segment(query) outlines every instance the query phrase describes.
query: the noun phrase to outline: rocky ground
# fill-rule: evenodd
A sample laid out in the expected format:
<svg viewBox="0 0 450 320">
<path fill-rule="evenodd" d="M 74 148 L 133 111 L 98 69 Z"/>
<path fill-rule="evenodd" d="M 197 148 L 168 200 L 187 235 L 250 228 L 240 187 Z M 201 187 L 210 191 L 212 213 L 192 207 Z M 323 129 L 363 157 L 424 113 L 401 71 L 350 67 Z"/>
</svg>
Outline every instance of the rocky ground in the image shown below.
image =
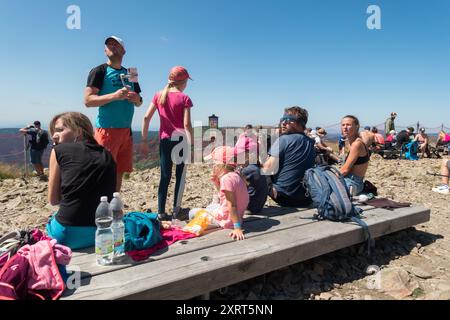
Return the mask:
<svg viewBox="0 0 450 320">
<path fill-rule="evenodd" d="M 450 299 L 450 195 L 443 195 L 432 192 L 431 188 L 439 183 L 440 178 L 427 175 L 427 171 L 438 172 L 441 160 L 423 159 L 415 162 L 394 160 L 383 160 L 373 155 L 367 178 L 378 187 L 379 196 L 385 196 L 398 201 L 405 201 L 423 205 L 432 209 L 431 222 L 377 239 L 372 259 L 368 259 L 365 254 L 365 245 L 354 246 L 276 271 L 212 293 L 210 298 L 217 299 L 291 299 L 346 300 L 363 299 L 367 300 L 386 299 Z M 0 235 L 19 228 L 44 227 L 50 213 L 58 209 L 47 204 L 47 184 L 35 178 L 0 180 Z M 133 173 L 124 182 L 122 194 L 128 210 L 139 211 L 157 208 L 157 191 L 159 179 L 159 169 L 152 169 Z M 188 170 L 186 187 L 183 201 L 184 205 L 192 208 L 205 206 L 210 202 L 213 189 L 208 180 L 210 170 L 204 165 L 191 165 Z M 371 275 L 366 273 L 368 265 L 377 265 L 381 271 Z M 172 198 L 168 198 L 168 204 L 172 203 Z"/>
</svg>

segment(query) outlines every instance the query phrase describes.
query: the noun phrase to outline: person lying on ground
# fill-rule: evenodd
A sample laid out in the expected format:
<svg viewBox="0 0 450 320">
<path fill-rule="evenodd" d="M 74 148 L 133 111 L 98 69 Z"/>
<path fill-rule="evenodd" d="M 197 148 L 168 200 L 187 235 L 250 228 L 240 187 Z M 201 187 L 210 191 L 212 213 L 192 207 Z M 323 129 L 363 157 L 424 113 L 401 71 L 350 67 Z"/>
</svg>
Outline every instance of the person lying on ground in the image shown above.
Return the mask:
<svg viewBox="0 0 450 320">
<path fill-rule="evenodd" d="M 341 120 L 341 127 L 342 135 L 347 138 L 350 146 L 350 150 L 344 164 L 341 168 L 340 171 L 343 175 L 348 188 L 352 190 L 352 195 L 358 195 L 363 191 L 364 185 L 364 178 L 368 168 L 370 159 L 369 151 L 367 146 L 360 137 L 358 133 L 359 131 L 359 121 L 355 116 L 347 115 Z"/>
</svg>

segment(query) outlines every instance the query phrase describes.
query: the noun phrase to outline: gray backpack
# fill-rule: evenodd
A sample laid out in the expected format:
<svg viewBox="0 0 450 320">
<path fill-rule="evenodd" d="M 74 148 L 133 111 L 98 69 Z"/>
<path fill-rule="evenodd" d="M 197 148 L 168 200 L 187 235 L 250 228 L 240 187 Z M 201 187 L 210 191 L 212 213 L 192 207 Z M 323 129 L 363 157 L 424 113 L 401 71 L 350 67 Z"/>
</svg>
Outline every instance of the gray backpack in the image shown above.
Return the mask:
<svg viewBox="0 0 450 320">
<path fill-rule="evenodd" d="M 316 216 L 317 220 L 328 220 L 342 222 L 353 221 L 362 227 L 365 231 L 368 242 L 368 252 L 370 256 L 370 248 L 372 245 L 372 240 L 366 223 L 360 219 L 363 210 L 353 205 L 349 190 L 340 171 L 334 167 L 329 165 L 322 165 L 307 170 L 305 173 L 303 183 L 307 192 L 311 198 L 314 206 L 318 212 Z"/>
</svg>

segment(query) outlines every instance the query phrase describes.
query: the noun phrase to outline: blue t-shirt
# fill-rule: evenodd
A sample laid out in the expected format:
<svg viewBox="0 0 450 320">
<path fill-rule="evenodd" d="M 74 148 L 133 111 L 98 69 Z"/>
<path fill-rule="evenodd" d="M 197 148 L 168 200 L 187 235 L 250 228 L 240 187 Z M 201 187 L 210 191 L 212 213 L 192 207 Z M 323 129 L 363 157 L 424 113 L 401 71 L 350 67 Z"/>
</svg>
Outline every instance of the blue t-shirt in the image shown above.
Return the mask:
<svg viewBox="0 0 450 320">
<path fill-rule="evenodd" d="M 103 106 L 99 107 L 99 111 L 96 120 L 96 128 L 131 128 L 132 119 L 134 114 L 134 104 L 127 100 L 120 100 L 111 102 Z M 87 86 L 97 87 L 100 90 L 98 94 L 99 96 L 113 93 L 124 87 L 120 78 L 120 74 L 127 74 L 127 69 L 123 67 L 120 69 L 115 69 L 106 64 L 103 64 L 91 70 L 90 74 L 89 74 Z M 125 83 L 131 86 L 131 90 L 137 93 L 141 92 L 140 88 L 138 83 L 132 83 L 125 79 Z"/>
<path fill-rule="evenodd" d="M 304 199 L 306 190 L 304 188 L 302 183 L 305 171 L 314 166 L 315 160 L 314 140 L 300 133 L 289 134 L 281 135 L 272 146 L 269 153 L 271 157 L 275 157 L 279 159 L 279 167 L 277 173 L 272 178 L 273 185 L 277 191 L 281 192 L 287 196 L 296 199 Z"/>
</svg>

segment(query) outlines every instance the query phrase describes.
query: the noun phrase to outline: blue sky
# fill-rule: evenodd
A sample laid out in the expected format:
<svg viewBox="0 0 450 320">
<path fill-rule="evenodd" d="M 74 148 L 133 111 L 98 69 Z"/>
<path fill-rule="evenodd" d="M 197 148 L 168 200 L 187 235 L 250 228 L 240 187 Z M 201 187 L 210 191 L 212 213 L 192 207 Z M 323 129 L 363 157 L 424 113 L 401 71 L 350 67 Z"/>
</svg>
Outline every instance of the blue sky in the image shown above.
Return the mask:
<svg viewBox="0 0 450 320">
<path fill-rule="evenodd" d="M 220 125 L 242 126 L 248 123 L 274 125 L 286 106 L 304 105 L 310 113 L 310 126 L 335 124 L 344 114 L 356 114 L 364 125 L 382 123 L 391 111 L 398 111 L 397 124 L 410 125 L 420 120 L 426 127 L 435 127 L 443 123 L 450 127 L 450 1 L 442 0 L 417 1 L 397 0 L 384 1 L 344 0 L 311 1 L 291 0 L 240 0 L 104 1 L 58 0 L 12 1 L 0 0 L 0 38 L 2 42 L 0 53 L 4 73 L 0 80 L 2 96 L 0 127 L 21 126 L 39 118 L 45 125 L 54 114 L 64 111 L 82 111 L 94 120 L 97 110 L 84 107 L 82 97 L 87 75 L 91 68 L 104 62 L 103 43 L 106 36 L 113 34 L 123 38 L 127 47 L 124 65 L 138 68 L 145 105 L 136 110 L 133 127 L 138 129 L 153 94 L 164 86 L 169 69 L 175 65 L 184 65 L 194 79 L 185 91 L 194 101 L 193 120 L 206 122 L 208 116 L 214 113 L 219 116 Z M 367 7 L 373 3 L 381 8 L 382 30 L 370 30 L 366 27 Z M 81 8 L 81 30 L 66 29 L 67 7 L 74 4 Z M 157 130 L 160 121 L 157 116 L 149 127 Z"/>
</svg>

